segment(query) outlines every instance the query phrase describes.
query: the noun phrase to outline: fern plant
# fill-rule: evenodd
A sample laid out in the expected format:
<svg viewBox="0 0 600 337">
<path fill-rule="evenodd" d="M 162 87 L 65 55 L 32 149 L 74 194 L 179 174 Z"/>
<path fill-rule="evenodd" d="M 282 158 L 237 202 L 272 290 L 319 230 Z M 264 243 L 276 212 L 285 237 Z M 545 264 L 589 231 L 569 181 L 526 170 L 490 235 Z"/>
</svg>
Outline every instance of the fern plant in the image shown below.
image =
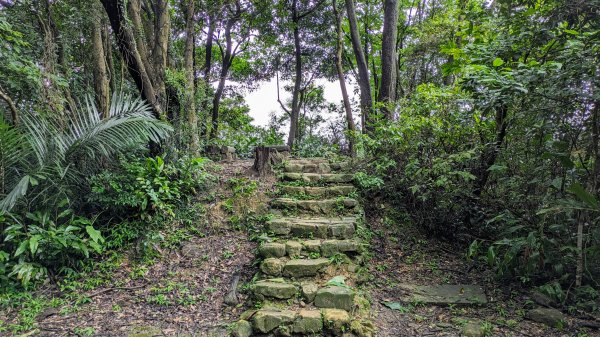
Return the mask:
<svg viewBox="0 0 600 337">
<path fill-rule="evenodd" d="M 31 113 L 23 115 L 22 122 L 17 129 L 8 125 L 0 118 L 0 210 L 9 211 L 20 203 L 26 206 L 32 204 L 48 206 L 63 199 L 81 195 L 82 190 L 85 186 L 85 177 L 98 171 L 103 163 L 119 155 L 144 148 L 150 142 L 159 142 L 170 134 L 172 127 L 167 123 L 156 119 L 152 116 L 150 107 L 143 100 L 119 95 L 113 95 L 108 118 L 103 119 L 92 97 L 86 97 L 78 110 L 71 113 L 65 122 Z"/>
</svg>

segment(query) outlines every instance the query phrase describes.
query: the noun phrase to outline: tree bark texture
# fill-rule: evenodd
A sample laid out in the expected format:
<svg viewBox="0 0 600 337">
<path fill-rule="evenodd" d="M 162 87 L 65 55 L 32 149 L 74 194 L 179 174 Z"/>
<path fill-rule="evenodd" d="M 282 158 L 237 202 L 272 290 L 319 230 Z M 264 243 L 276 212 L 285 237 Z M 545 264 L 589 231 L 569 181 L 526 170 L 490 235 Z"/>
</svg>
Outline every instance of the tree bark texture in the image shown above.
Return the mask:
<svg viewBox="0 0 600 337">
<path fill-rule="evenodd" d="M 383 103 L 382 111 L 387 119 L 390 120 L 393 118 L 393 110 L 389 107 L 395 101 L 396 87 L 396 65 L 396 52 L 398 16 L 398 0 L 384 0 L 384 21 L 382 39 L 381 64 L 381 85 L 379 90 L 378 101 Z"/>
<path fill-rule="evenodd" d="M 195 48 L 195 24 L 194 17 L 195 11 L 194 0 L 186 0 L 186 9 L 185 13 L 186 25 L 186 35 L 184 57 L 184 63 L 186 78 L 186 88 L 185 86 L 186 103 L 185 108 L 187 116 L 187 128 L 189 131 L 190 139 L 189 150 L 192 155 L 197 155 L 199 152 L 199 136 L 197 128 L 198 121 L 198 117 L 196 109 L 195 94 L 194 54 Z"/>
<path fill-rule="evenodd" d="M 95 94 L 95 99 L 102 118 L 106 119 L 109 117 L 110 95 L 110 85 L 107 68 L 106 53 L 104 47 L 104 43 L 102 35 L 103 26 L 102 21 L 103 12 L 95 5 L 93 9 L 94 14 L 92 21 L 92 48 L 93 70 L 93 74 Z"/>
</svg>

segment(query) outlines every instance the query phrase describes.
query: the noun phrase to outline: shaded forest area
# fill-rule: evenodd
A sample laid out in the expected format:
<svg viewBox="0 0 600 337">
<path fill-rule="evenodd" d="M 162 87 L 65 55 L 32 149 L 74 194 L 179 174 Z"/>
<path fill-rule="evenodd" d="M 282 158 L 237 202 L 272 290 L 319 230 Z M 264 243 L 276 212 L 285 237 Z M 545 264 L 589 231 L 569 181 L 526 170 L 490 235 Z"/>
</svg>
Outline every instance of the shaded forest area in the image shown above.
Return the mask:
<svg viewBox="0 0 600 337">
<path fill-rule="evenodd" d="M 208 214 L 204 205 L 222 199 L 231 217 L 222 221 L 256 239 L 256 228 L 265 222 L 265 213 L 239 209 L 234 197 L 255 192 L 257 183 L 232 175 L 224 182 L 218 161 L 222 150 L 250 159 L 256 146 L 286 144 L 296 157 L 351 157 L 355 181 L 368 218 L 385 219 L 390 226 L 409 225 L 425 235 L 446 242 L 470 265 L 469 272 L 491 271 L 496 281 L 512 289 L 534 290 L 563 311 L 592 321 L 600 310 L 600 0 L 254 0 L 0 0 L 0 309 L 13 314 L 11 322 L 0 320 L 0 334 L 17 334 L 33 329 L 37 315 L 46 307 L 83 300 L 72 293 L 106 284 L 126 255 L 141 264 L 158 259 L 163 250 L 181 246 L 184 241 L 205 231 Z M 279 111 L 271 112 L 269 126 L 255 126 L 244 97 L 266 81 L 276 79 Z M 344 100 L 329 104 L 321 80 L 338 83 Z M 234 196 L 224 197 L 216 188 L 225 184 Z M 40 299 L 39 293 L 51 288 L 54 294 Z"/>
</svg>

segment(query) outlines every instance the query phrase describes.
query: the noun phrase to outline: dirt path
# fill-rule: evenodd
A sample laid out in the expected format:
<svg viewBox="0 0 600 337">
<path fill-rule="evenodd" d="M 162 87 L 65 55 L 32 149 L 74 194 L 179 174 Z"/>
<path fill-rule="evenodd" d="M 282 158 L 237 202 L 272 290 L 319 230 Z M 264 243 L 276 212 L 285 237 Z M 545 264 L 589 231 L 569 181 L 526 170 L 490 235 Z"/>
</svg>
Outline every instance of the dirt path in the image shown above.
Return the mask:
<svg viewBox="0 0 600 337">
<path fill-rule="evenodd" d="M 85 303 L 73 303 L 44 310 L 38 317 L 38 331 L 33 335 L 50 336 L 126 336 L 136 332 L 143 336 L 195 336 L 224 335 L 226 324 L 237 318 L 245 308 L 241 305 L 232 307 L 224 304 L 222 299 L 229 290 L 232 277 L 237 273 L 241 276 L 239 284 L 245 284 L 255 272 L 253 261 L 256 244 L 248 239 L 247 231 L 233 229 L 227 224 L 229 215 L 224 212 L 222 204 L 231 194 L 227 183 L 230 178 L 255 180 L 250 171 L 252 161 L 237 161 L 233 163 L 222 163 L 222 168 L 219 172 L 219 181 L 214 200 L 198 203 L 207 209 L 205 215 L 201 220 L 200 232 L 181 241 L 181 247 L 168 250 L 161 249 L 161 256 L 152 262 L 145 263 L 133 262 L 127 256 L 123 259 L 107 284 L 86 292 L 80 297 Z M 264 203 L 272 186 L 272 181 L 262 181 L 256 193 L 247 200 L 235 200 L 235 202 L 247 202 L 249 208 Z M 58 296 L 59 290 L 49 287 L 41 291 L 51 292 Z M 240 304 L 245 302 L 244 294 L 240 294 Z"/>
</svg>

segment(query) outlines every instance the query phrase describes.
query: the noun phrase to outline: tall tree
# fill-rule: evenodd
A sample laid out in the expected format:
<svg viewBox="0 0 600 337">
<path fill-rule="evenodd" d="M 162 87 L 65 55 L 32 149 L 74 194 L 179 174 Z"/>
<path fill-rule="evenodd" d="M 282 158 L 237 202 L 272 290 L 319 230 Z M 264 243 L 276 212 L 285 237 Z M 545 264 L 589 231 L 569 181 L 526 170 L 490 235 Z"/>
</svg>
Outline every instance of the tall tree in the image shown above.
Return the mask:
<svg viewBox="0 0 600 337">
<path fill-rule="evenodd" d="M 384 19 L 382 39 L 381 60 L 381 82 L 379 92 L 378 101 L 383 103 L 382 109 L 384 114 L 389 121 L 393 118 L 393 111 L 390 110 L 390 104 L 395 101 L 396 87 L 397 83 L 396 78 L 397 73 L 396 68 L 397 64 L 396 51 L 398 19 L 399 13 L 398 0 L 385 0 L 384 5 Z"/>
<path fill-rule="evenodd" d="M 196 110 L 195 93 L 195 74 L 194 63 L 195 41 L 195 22 L 194 18 L 195 12 L 195 0 L 186 0 L 184 5 L 185 11 L 185 30 L 186 34 L 184 56 L 184 65 L 186 77 L 185 90 L 185 107 L 188 125 L 186 126 L 189 131 L 190 138 L 189 151 L 195 156 L 199 150 L 198 115 Z"/>
<path fill-rule="evenodd" d="M 109 114 L 110 98 L 109 77 L 107 69 L 107 61 L 102 34 L 104 23 L 103 18 L 104 14 L 98 6 L 94 4 L 92 8 L 93 13 L 92 18 L 92 48 L 93 70 L 93 74 L 95 94 L 97 105 L 103 118 L 108 118 Z"/>
<path fill-rule="evenodd" d="M 363 120 L 363 131 L 367 131 L 371 130 L 371 119 L 370 117 L 373 105 L 372 100 L 371 88 L 370 84 L 368 67 L 363 49 L 361 43 L 356 14 L 355 6 L 353 0 L 345 0 L 347 14 L 349 23 L 352 45 L 357 64 L 358 72 L 358 76 L 357 80 L 360 91 L 360 103 Z"/>
<path fill-rule="evenodd" d="M 346 115 L 346 119 L 348 132 L 348 139 L 349 153 L 354 157 L 356 153 L 354 143 L 354 133 L 356 129 L 352 114 L 352 110 L 346 86 L 343 65 L 343 39 L 342 20 L 343 16 L 342 12 L 339 12 L 337 8 L 337 1 L 333 0 L 333 10 L 336 20 L 336 34 L 337 38 L 336 49 L 336 69 L 342 95 L 344 110 Z"/>
<path fill-rule="evenodd" d="M 211 113 L 212 117 L 211 122 L 212 122 L 210 134 L 210 139 L 216 139 L 218 134 L 219 114 L 219 105 L 224 91 L 227 78 L 231 67 L 236 56 L 245 49 L 243 45 L 247 43 L 250 33 L 249 18 L 246 18 L 246 22 L 239 24 L 243 13 L 249 9 L 242 6 L 241 0 L 236 0 L 234 4 L 230 4 L 226 5 L 226 10 L 228 16 L 225 22 L 224 33 L 224 45 L 218 38 L 216 41 L 220 51 L 221 57 L 221 68 L 217 88 L 213 97 Z M 234 30 L 237 26 L 239 30 L 236 41 L 233 40 Z"/>
</svg>

